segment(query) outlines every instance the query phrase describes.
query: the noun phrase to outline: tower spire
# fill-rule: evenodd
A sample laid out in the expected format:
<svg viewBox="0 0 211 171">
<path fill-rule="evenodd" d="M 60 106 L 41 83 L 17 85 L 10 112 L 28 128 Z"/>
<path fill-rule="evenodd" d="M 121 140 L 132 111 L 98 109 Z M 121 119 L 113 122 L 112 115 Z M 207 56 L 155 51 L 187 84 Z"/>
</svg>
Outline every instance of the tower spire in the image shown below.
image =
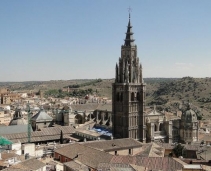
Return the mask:
<svg viewBox="0 0 211 171">
<path fill-rule="evenodd" d="M 129 8 L 128 12 L 129 10 L 129 22 L 128 23 L 126 35 L 125 42 L 124 46 L 134 46 L 134 41 L 136 40 L 133 39 L 133 35 L 132 28 L 130 20 L 131 16 L 130 17 L 131 8 Z"/>
</svg>

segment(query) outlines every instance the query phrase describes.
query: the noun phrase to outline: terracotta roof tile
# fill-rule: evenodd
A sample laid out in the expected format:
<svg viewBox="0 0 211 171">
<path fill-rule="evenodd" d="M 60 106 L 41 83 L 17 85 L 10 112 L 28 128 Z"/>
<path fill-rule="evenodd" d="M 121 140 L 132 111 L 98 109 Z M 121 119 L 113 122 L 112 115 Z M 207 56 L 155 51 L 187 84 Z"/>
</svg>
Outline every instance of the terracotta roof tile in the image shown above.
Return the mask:
<svg viewBox="0 0 211 171">
<path fill-rule="evenodd" d="M 103 141 L 94 141 L 90 142 L 82 143 L 85 147 L 86 146 L 101 150 L 108 151 L 112 151 L 116 149 L 128 148 L 135 147 L 139 147 L 143 146 L 143 144 L 131 138 L 126 138 L 122 139 L 119 139 Z"/>
<path fill-rule="evenodd" d="M 111 158 L 112 160 L 112 155 L 89 147 L 76 143 L 75 144 L 71 144 L 64 147 L 60 148 L 54 151 L 56 152 L 54 153 L 58 153 L 66 157 L 71 159 L 75 158 L 82 163 L 93 168 L 97 168 L 98 164 L 102 162 L 110 162 Z"/>
<path fill-rule="evenodd" d="M 170 171 L 181 170 L 183 166 L 183 165 L 176 161 L 172 158 L 166 157 L 148 157 L 130 156 L 114 156 L 111 161 L 111 163 L 119 163 L 130 164 L 134 164 L 138 166 L 142 166 L 147 168 L 151 170 L 157 170 Z"/>
<path fill-rule="evenodd" d="M 101 163 L 99 164 L 97 169 L 103 171 L 109 171 L 107 170 L 112 171 L 135 171 L 135 170 L 132 166 L 128 164 L 116 163 Z"/>
<path fill-rule="evenodd" d="M 32 170 L 37 170 L 44 167 L 45 165 L 46 164 L 34 158 L 30 158 L 32 159 L 29 159 L 15 165 L 11 166 L 11 168 L 25 169 Z"/>
</svg>

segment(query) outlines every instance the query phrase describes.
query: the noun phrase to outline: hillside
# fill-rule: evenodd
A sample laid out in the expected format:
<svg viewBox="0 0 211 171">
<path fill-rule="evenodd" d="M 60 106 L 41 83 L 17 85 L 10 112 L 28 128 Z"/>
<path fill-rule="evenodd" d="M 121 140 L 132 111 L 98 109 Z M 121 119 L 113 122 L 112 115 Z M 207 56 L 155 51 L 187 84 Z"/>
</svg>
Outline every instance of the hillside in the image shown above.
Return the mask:
<svg viewBox="0 0 211 171">
<path fill-rule="evenodd" d="M 197 106 L 204 109 L 204 111 L 211 111 L 211 78 L 199 78 L 185 77 L 183 78 L 145 78 L 144 80 L 147 85 L 147 91 L 146 95 L 147 99 L 147 105 L 153 105 L 155 104 L 162 109 L 165 108 L 165 109 L 174 110 L 179 107 L 183 101 L 188 101 Z M 26 91 L 33 91 L 35 92 L 41 90 L 45 91 L 49 90 L 53 90 L 57 89 L 58 90 L 64 88 L 68 86 L 72 87 L 76 86 L 77 89 L 83 92 L 91 92 L 99 96 L 104 97 L 108 97 L 110 100 L 112 96 L 112 84 L 114 81 L 114 79 L 105 79 L 98 81 L 98 79 L 83 79 L 79 80 L 61 80 L 43 81 L 21 82 L 14 82 L 0 83 L 0 87 L 7 87 L 11 90 Z M 207 116 L 211 117 L 211 113 L 207 113 L 205 112 Z"/>
<path fill-rule="evenodd" d="M 172 81 L 152 82 L 148 83 L 147 86 L 147 104 L 149 105 L 153 105 L 155 104 L 162 109 L 167 109 L 165 110 L 173 111 L 177 109 L 181 106 L 183 101 L 185 102 L 189 102 L 198 107 L 198 110 L 201 110 L 204 116 L 204 118 L 210 118 L 211 116 L 211 88 L 210 90 L 211 84 L 211 78 L 201 78 L 183 77 L 185 78 L 170 80 Z"/>
</svg>

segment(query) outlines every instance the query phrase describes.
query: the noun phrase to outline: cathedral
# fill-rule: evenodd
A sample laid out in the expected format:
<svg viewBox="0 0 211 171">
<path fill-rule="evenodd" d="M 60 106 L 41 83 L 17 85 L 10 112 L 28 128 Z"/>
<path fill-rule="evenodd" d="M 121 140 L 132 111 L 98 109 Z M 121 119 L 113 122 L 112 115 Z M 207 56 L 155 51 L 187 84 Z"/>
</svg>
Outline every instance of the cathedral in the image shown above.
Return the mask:
<svg viewBox="0 0 211 171">
<path fill-rule="evenodd" d="M 129 16 L 129 20 L 127 28 L 126 36 L 124 41 L 124 45 L 121 46 L 121 57 L 116 65 L 115 74 L 115 81 L 112 85 L 112 129 L 114 138 L 132 138 L 138 140 L 142 142 L 165 142 L 170 143 L 177 142 L 190 143 L 194 141 L 198 141 L 198 123 L 196 115 L 194 111 L 189 108 L 182 113 L 182 117 L 175 115 L 175 114 L 163 111 L 161 112 L 156 110 L 156 106 L 152 109 L 146 106 L 146 85 L 143 80 L 142 71 L 142 66 L 137 55 L 137 47 L 134 42 L 131 22 L 130 19 L 130 13 Z"/>
<path fill-rule="evenodd" d="M 145 142 L 146 140 L 146 136 L 145 113 L 145 102 L 146 86 L 143 81 L 142 74 L 142 67 L 137 56 L 137 47 L 134 43 L 132 28 L 130 20 L 130 15 L 129 20 L 127 28 L 126 36 L 124 44 L 121 48 L 121 56 L 119 59 L 119 64 L 116 64 L 116 73 L 115 82 L 112 86 L 112 111 L 114 115 L 113 120 L 113 133 L 114 137 L 119 138 L 124 138 L 129 137 Z"/>
</svg>

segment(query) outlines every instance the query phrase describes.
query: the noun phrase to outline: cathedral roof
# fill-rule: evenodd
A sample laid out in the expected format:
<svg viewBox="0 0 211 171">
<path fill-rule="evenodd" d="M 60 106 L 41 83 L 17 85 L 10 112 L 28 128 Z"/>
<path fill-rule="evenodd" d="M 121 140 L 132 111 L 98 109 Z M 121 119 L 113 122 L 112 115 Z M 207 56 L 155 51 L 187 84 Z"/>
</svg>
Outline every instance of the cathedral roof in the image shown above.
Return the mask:
<svg viewBox="0 0 211 171">
<path fill-rule="evenodd" d="M 92 103 L 88 103 L 86 104 L 81 104 L 71 105 L 70 107 L 72 111 L 88 111 L 86 112 L 90 111 L 99 110 L 103 110 L 112 111 L 112 105 L 110 104 L 104 104 Z"/>
<path fill-rule="evenodd" d="M 134 41 L 133 37 L 132 26 L 130 20 L 130 13 L 129 15 L 129 22 L 128 23 L 126 35 L 125 42 L 124 46 L 134 46 Z"/>
<path fill-rule="evenodd" d="M 70 106 L 73 112 L 74 111 L 92 111 L 96 110 L 99 104 L 95 103 L 89 103 L 85 104 L 80 104 L 72 105 Z"/>
</svg>

